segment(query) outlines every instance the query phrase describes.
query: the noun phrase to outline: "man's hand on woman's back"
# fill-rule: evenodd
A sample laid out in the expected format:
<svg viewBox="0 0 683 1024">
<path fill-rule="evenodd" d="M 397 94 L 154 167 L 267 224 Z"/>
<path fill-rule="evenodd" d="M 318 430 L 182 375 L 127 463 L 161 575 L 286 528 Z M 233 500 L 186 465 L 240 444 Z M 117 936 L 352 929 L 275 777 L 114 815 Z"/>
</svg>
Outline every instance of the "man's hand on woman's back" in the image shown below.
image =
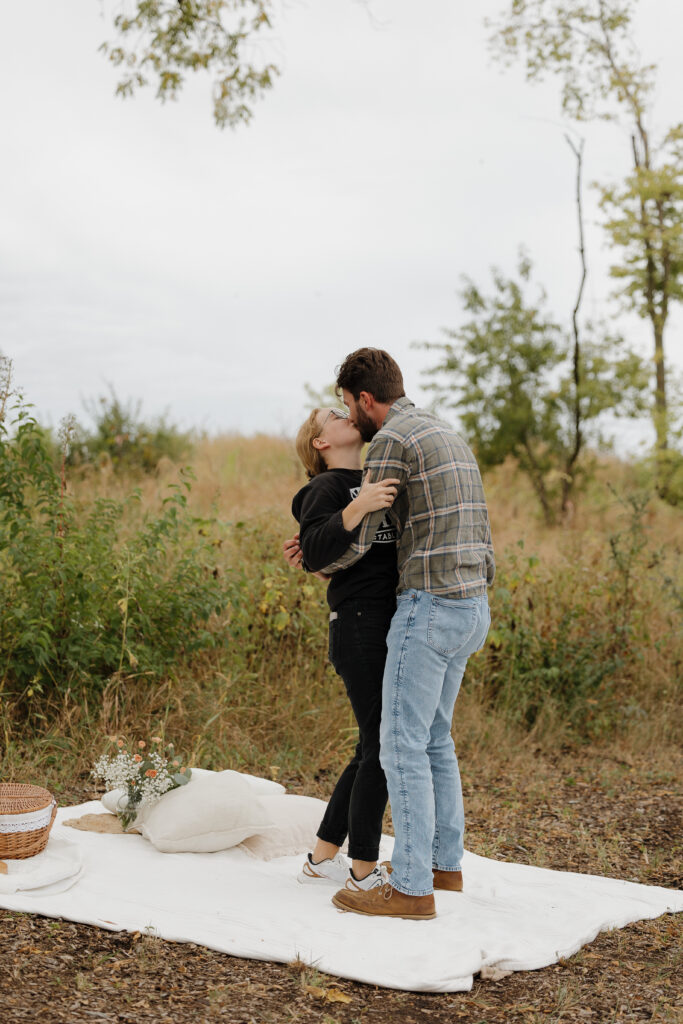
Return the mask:
<svg viewBox="0 0 683 1024">
<path fill-rule="evenodd" d="M 283 555 L 290 568 L 303 568 L 303 554 L 299 542 L 299 534 L 297 533 L 291 538 L 287 540 L 283 543 Z M 319 571 L 309 574 L 327 582 L 331 577 Z"/>
</svg>

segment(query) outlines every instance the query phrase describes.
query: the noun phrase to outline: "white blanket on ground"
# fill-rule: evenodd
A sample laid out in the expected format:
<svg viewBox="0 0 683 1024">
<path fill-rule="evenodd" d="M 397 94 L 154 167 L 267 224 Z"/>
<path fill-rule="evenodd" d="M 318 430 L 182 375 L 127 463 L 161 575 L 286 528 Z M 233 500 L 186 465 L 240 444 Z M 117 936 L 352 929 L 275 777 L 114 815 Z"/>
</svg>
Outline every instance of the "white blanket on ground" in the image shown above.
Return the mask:
<svg viewBox="0 0 683 1024">
<path fill-rule="evenodd" d="M 95 925 L 106 929 L 148 932 L 173 941 L 192 942 L 239 957 L 288 962 L 298 958 L 325 973 L 392 988 L 436 992 L 469 991 L 475 974 L 485 968 L 512 971 L 539 969 L 572 954 L 602 931 L 683 909 L 683 892 L 611 879 L 499 862 L 466 853 L 463 865 L 465 893 L 436 892 L 437 918 L 429 921 L 381 920 L 338 911 L 331 903 L 334 885 L 305 886 L 295 880 L 302 857 L 285 857 L 263 863 L 239 848 L 211 854 L 162 854 L 140 836 L 95 834 L 66 828 L 59 821 L 82 814 L 102 812 L 96 801 L 60 810 L 49 842 L 71 840 L 82 856 L 83 869 L 66 891 L 0 893 L 0 907 Z M 389 856 L 393 840 L 384 837 L 382 856 Z"/>
</svg>

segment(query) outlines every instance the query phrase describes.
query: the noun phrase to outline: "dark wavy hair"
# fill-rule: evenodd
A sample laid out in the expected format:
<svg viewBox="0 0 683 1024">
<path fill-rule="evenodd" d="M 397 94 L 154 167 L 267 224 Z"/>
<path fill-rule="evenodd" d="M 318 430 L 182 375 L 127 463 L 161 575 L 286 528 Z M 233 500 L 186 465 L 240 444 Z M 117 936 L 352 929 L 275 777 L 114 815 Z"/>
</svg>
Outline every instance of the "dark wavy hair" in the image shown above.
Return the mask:
<svg viewBox="0 0 683 1024">
<path fill-rule="evenodd" d="M 398 364 L 385 350 L 363 347 L 349 354 L 337 369 L 336 388 L 338 396 L 343 389 L 349 391 L 357 401 L 361 391 L 365 391 L 373 395 L 376 401 L 388 404 L 405 395 L 402 374 Z"/>
</svg>

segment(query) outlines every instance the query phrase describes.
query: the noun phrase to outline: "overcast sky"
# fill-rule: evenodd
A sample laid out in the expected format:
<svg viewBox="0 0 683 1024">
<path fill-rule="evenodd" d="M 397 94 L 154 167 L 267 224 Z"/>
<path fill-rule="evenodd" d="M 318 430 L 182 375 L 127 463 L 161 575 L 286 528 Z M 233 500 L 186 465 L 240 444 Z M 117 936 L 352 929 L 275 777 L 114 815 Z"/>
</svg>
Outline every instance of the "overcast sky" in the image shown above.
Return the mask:
<svg viewBox="0 0 683 1024">
<path fill-rule="evenodd" d="M 122 398 L 142 399 L 148 417 L 168 411 L 171 421 L 212 431 L 294 432 L 307 408 L 302 382 L 324 387 L 347 352 L 366 344 L 389 349 L 403 367 L 409 395 L 421 399 L 421 373 L 431 356 L 410 346 L 416 340 L 439 340 L 440 329 L 463 321 L 458 292 L 462 273 L 486 285 L 492 263 L 512 273 L 520 243 L 529 249 L 556 316 L 568 319 L 579 281 L 573 159 L 562 134 L 557 82 L 528 86 L 520 69 L 503 72 L 489 60 L 483 16 L 499 13 L 503 0 L 467 4 L 445 0 L 375 0 L 368 10 L 353 0 L 285 4 L 272 47 L 283 73 L 247 128 L 221 131 L 213 125 L 209 79 L 197 75 L 175 103 L 160 105 L 148 91 L 127 102 L 114 97 L 116 75 L 97 47 L 111 37 L 112 2 L 34 0 L 4 7 L 0 51 L 0 104 L 4 142 L 0 171 L 0 351 L 14 360 L 17 380 L 42 419 L 55 425 L 69 411 L 84 419 L 83 400 L 102 394 L 111 383 Z M 678 0 L 641 0 L 637 36 L 645 58 L 660 64 L 654 126 L 667 127 L 681 118 L 683 7 Z M 586 180 L 617 178 L 628 169 L 629 136 L 617 125 L 586 125 Z M 586 312 L 606 312 L 609 260 L 593 194 L 587 191 L 589 281 Z M 620 326 L 649 353 L 648 331 L 633 317 Z M 669 333 L 669 353 L 681 363 L 679 310 Z"/>
</svg>

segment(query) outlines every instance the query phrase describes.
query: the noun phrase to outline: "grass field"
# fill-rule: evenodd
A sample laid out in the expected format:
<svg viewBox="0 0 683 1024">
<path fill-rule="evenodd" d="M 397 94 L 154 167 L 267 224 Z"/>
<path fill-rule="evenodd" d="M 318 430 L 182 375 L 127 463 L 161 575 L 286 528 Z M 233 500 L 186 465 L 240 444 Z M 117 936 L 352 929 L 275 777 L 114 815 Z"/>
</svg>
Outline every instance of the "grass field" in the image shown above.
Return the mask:
<svg viewBox="0 0 683 1024">
<path fill-rule="evenodd" d="M 341 766 L 353 743 L 353 722 L 340 682 L 327 662 L 325 584 L 285 567 L 280 543 L 296 529 L 289 510 L 292 495 L 304 481 L 288 441 L 263 437 L 208 439 L 198 445 L 192 463 L 196 479 L 188 498 L 192 513 L 203 518 L 194 531 L 212 533 L 213 572 L 231 586 L 224 611 L 209 622 L 214 645 L 192 656 L 180 639 L 170 672 L 139 674 L 129 662 L 100 682 L 59 678 L 30 698 L 16 694 L 6 676 L 0 718 L 4 743 L 2 768 L 6 775 L 38 773 L 56 787 L 88 766 L 107 736 L 162 730 L 199 765 L 213 767 L 230 764 L 265 772 L 295 773 L 310 781 Z M 683 518 L 678 510 L 644 496 L 635 469 L 606 459 L 569 523 L 553 529 L 543 526 L 528 485 L 508 464 L 486 478 L 498 570 L 492 598 L 492 628 L 487 649 L 471 660 L 455 718 L 460 751 L 478 758 L 536 748 L 552 753 L 568 744 L 605 743 L 637 754 L 655 750 L 664 759 L 681 744 L 680 702 L 683 655 Z M 71 475 L 67 485 L 84 516 L 96 497 L 118 500 L 138 486 L 141 498 L 129 515 L 131 531 L 143 516 L 157 513 L 179 471 L 163 463 L 156 475 L 130 481 L 107 470 Z"/>
</svg>

